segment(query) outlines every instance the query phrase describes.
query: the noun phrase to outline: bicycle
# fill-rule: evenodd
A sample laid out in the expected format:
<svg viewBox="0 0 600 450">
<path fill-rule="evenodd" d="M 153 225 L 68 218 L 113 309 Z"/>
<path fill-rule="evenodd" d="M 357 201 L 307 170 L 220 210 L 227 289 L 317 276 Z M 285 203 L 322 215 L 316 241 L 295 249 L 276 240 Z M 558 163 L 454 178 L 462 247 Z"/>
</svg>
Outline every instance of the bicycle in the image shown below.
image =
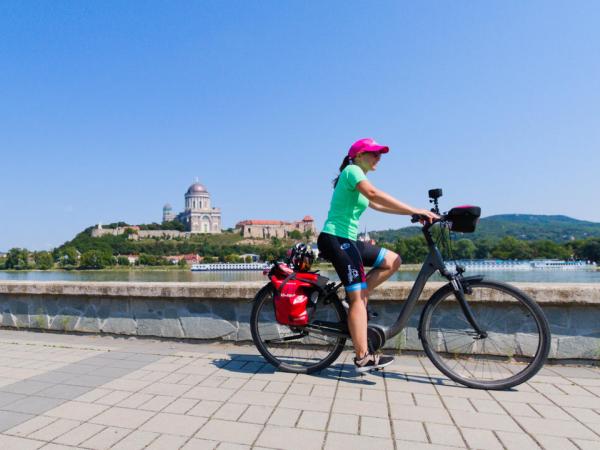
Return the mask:
<svg viewBox="0 0 600 450">
<path fill-rule="evenodd" d="M 449 281 L 432 295 L 424 305 L 419 322 L 418 335 L 425 353 L 436 367 L 451 380 L 472 388 L 497 390 L 511 388 L 528 380 L 538 372 L 545 362 L 550 348 L 551 335 L 547 319 L 538 304 L 522 291 L 506 283 L 484 279 L 484 275 L 464 276 L 465 269 L 457 264 L 455 271 L 449 271 L 432 234 L 433 227 L 438 226 L 441 231 L 454 227 L 448 214 L 440 214 L 438 200 L 442 193 L 441 189 L 429 190 L 433 209 L 441 218 L 430 223 L 425 221 L 422 230 L 429 252 L 396 321 L 390 326 L 368 324 L 368 341 L 370 352 L 381 350 L 386 341 L 399 334 L 406 326 L 428 279 L 437 271 Z M 254 344 L 267 361 L 283 372 L 310 373 L 322 370 L 331 365 L 341 354 L 350 335 L 348 331 L 346 309 L 337 293 L 342 285 L 319 275 L 319 283 L 315 283 L 315 298 L 308 302 L 309 320 L 305 326 L 280 325 L 275 318 L 273 297 L 275 292 L 273 284 L 268 282 L 255 296 L 250 321 L 251 332 Z M 412 216 L 412 222 L 416 223 L 424 217 Z"/>
</svg>

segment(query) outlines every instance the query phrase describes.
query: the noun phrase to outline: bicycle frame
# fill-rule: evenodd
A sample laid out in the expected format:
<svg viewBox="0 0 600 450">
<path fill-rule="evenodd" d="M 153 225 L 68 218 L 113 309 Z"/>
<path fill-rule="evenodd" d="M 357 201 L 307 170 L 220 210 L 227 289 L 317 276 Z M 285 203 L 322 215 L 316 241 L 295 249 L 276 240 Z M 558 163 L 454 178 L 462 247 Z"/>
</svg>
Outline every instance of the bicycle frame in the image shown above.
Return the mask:
<svg viewBox="0 0 600 450">
<path fill-rule="evenodd" d="M 447 270 L 442 256 L 430 233 L 430 229 L 434 224 L 429 223 L 424 225 L 422 231 L 429 247 L 429 254 L 426 258 L 396 321 L 390 326 L 375 325 L 384 335 L 385 341 L 397 335 L 405 328 L 425 286 L 430 277 L 437 271 L 451 282 L 459 304 L 465 316 L 479 336 L 486 337 L 486 332 L 479 327 L 474 317 L 471 309 L 464 296 L 463 285 L 462 281 L 464 280 L 460 272 L 456 274 L 452 274 Z M 316 322 L 308 325 L 308 328 L 313 328 L 317 329 L 325 334 L 342 337 L 351 338 L 347 329 L 339 330 L 331 327 L 332 323 L 322 322 Z M 476 277 L 480 279 L 483 277 Z"/>
</svg>

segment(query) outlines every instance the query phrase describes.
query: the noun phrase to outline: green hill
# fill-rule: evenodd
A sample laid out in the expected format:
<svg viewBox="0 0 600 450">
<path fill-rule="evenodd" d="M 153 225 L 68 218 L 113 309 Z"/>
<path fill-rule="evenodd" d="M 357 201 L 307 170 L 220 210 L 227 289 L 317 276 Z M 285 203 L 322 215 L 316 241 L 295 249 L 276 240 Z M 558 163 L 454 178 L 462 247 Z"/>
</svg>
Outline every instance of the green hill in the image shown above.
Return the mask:
<svg viewBox="0 0 600 450">
<path fill-rule="evenodd" d="M 574 240 L 586 239 L 592 237 L 600 237 L 600 223 L 590 222 L 575 219 L 562 215 L 503 214 L 486 217 L 480 220 L 476 232 L 462 235 L 464 237 L 475 241 L 483 239 L 498 240 L 508 236 L 527 241 L 546 240 L 562 243 Z M 384 242 L 394 242 L 399 239 L 403 239 L 420 235 L 420 227 L 412 226 L 394 230 L 373 231 L 369 233 L 374 239 Z"/>
</svg>

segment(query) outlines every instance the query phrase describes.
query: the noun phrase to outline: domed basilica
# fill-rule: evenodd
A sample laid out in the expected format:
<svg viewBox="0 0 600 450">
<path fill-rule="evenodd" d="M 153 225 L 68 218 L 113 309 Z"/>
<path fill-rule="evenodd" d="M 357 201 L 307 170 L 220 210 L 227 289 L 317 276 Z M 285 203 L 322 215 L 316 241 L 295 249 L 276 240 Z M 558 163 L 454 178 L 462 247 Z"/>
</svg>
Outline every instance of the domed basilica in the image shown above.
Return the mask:
<svg viewBox="0 0 600 450">
<path fill-rule="evenodd" d="M 221 213 L 220 208 L 215 208 L 211 207 L 210 195 L 204 186 L 197 182 L 189 187 L 185 194 L 185 210 L 177 215 L 173 213 L 171 204 L 166 203 L 163 208 L 163 222 L 174 221 L 178 221 L 185 225 L 186 230 L 192 233 L 211 233 L 209 234 L 221 233 Z"/>
</svg>

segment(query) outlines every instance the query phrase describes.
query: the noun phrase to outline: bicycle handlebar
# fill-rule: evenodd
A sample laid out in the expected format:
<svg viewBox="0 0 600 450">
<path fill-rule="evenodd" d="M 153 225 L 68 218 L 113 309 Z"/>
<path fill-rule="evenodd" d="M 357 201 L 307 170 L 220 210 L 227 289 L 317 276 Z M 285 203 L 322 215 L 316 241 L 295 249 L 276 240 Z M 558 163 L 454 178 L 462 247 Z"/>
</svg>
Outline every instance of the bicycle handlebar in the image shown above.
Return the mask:
<svg viewBox="0 0 600 450">
<path fill-rule="evenodd" d="M 411 223 L 416 223 L 420 221 L 420 220 L 424 220 L 430 225 L 432 225 L 438 222 L 444 221 L 446 216 L 442 215 L 437 219 L 433 219 L 430 223 L 429 221 L 429 217 L 421 214 L 413 214 L 411 217 Z"/>
</svg>

